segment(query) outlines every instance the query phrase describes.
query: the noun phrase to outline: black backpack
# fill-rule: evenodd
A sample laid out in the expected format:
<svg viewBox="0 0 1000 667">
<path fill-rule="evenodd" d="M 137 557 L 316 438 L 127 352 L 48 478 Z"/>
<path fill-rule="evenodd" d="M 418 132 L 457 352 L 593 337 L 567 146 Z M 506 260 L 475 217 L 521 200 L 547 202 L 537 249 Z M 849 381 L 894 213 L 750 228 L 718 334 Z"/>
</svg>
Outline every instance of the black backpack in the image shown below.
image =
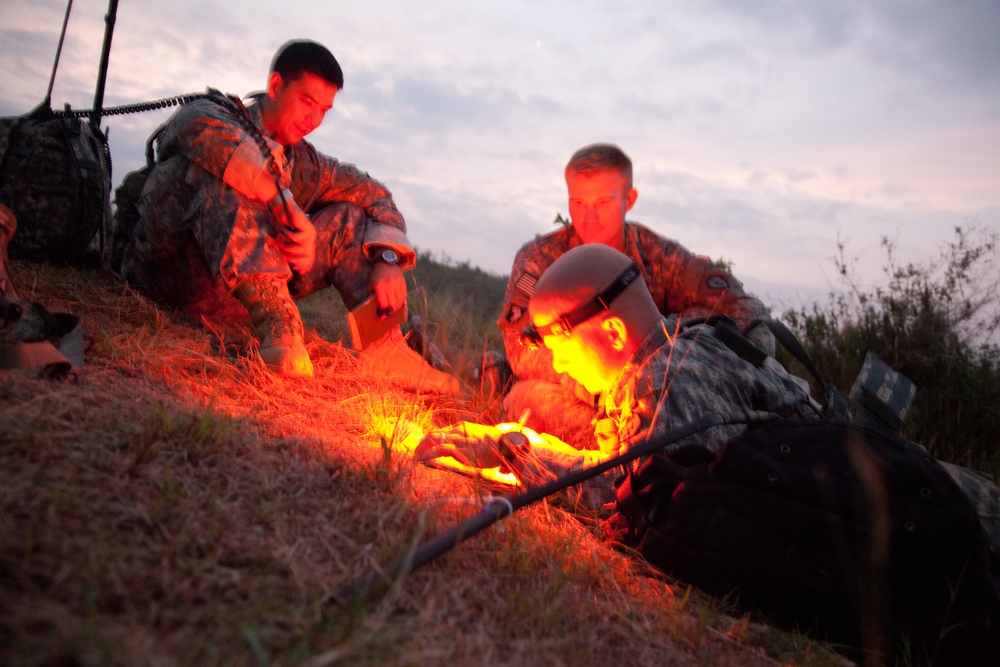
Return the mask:
<svg viewBox="0 0 1000 667">
<path fill-rule="evenodd" d="M 904 440 L 883 419 L 872 419 L 862 392 L 853 391 L 851 400 L 828 387 L 831 403 L 841 405 L 817 420 L 781 419 L 766 422 L 727 442 L 713 460 L 681 463 L 656 453 L 619 483 L 617 508 L 628 521 L 631 539 L 646 559 L 664 571 L 711 594 L 734 599 L 744 608 L 763 612 L 770 620 L 860 650 L 866 658 L 922 665 L 1000 665 L 997 623 L 1000 604 L 985 537 L 970 501 L 939 462 L 918 445 Z M 884 406 L 882 418 L 896 413 Z M 900 383 L 911 397 L 908 381 Z M 785 344 L 790 331 L 778 337 Z"/>
<path fill-rule="evenodd" d="M 906 647 L 914 664 L 995 665 L 998 654 L 988 639 L 997 601 L 991 581 L 985 539 L 970 503 L 940 464 L 921 448 L 885 433 L 841 422 L 780 419 L 758 427 L 727 443 L 714 461 L 681 469 L 666 457 L 653 456 L 627 480 L 632 502 L 640 508 L 638 519 L 639 550 L 653 565 L 716 596 L 734 596 L 742 606 L 763 612 L 774 621 L 884 656 L 898 655 Z"/>
<path fill-rule="evenodd" d="M 45 104 L 26 116 L 0 119 L 0 200 L 13 210 L 18 220 L 18 229 L 8 248 L 13 258 L 61 262 L 100 261 L 104 232 L 110 228 L 110 156 L 105 135 L 98 127 L 84 120 L 70 116 L 57 116 Z"/>
</svg>

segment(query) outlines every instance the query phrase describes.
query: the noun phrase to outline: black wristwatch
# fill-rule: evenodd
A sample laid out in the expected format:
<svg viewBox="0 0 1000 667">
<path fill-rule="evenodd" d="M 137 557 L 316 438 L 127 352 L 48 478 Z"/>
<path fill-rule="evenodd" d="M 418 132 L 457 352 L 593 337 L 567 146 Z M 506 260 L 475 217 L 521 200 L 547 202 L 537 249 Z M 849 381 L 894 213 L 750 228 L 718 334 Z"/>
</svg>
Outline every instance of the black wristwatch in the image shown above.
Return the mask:
<svg viewBox="0 0 1000 667">
<path fill-rule="evenodd" d="M 498 441 L 497 446 L 498 453 L 505 463 L 502 466 L 515 473 L 521 472 L 523 465 L 521 459 L 527 455 L 531 448 L 529 439 L 522 431 L 509 431 L 501 435 Z"/>
<path fill-rule="evenodd" d="M 391 249 L 385 248 L 380 253 L 376 253 L 375 260 L 391 265 L 395 265 L 399 263 L 399 258 L 396 252 Z"/>
</svg>

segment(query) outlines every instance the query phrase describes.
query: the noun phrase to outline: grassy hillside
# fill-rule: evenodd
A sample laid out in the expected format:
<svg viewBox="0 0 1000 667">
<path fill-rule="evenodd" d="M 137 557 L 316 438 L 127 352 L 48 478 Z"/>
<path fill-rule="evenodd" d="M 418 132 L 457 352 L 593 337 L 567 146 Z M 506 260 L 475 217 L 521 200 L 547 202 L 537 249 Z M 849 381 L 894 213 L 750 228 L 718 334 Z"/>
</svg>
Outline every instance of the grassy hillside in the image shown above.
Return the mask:
<svg viewBox="0 0 1000 667">
<path fill-rule="evenodd" d="M 644 566 L 642 560 L 603 542 L 595 527 L 563 510 L 561 498 L 529 507 L 395 583 L 382 595 L 343 606 L 329 600 L 341 587 L 404 556 L 424 540 L 476 512 L 495 487 L 413 463 L 400 449 L 395 422 L 402 417 L 423 427 L 487 417 L 492 406 L 469 387 L 458 401 L 413 395 L 361 371 L 339 341 L 344 334 L 343 310 L 336 295 L 315 295 L 302 304 L 317 377 L 306 381 L 280 380 L 262 370 L 245 325 L 199 323 L 158 309 L 104 272 L 15 262 L 12 273 L 24 296 L 81 316 L 93 339 L 76 381 L 55 384 L 21 371 L 0 374 L 0 664 L 20 665 L 714 665 L 843 664 L 843 659 L 804 639 L 771 630 Z M 504 280 L 467 267 L 425 262 L 427 272 L 418 272 L 411 307 L 429 321 L 459 374 L 477 351 L 497 344 L 492 326 Z M 471 300 L 464 296 L 475 280 L 489 296 Z"/>
</svg>

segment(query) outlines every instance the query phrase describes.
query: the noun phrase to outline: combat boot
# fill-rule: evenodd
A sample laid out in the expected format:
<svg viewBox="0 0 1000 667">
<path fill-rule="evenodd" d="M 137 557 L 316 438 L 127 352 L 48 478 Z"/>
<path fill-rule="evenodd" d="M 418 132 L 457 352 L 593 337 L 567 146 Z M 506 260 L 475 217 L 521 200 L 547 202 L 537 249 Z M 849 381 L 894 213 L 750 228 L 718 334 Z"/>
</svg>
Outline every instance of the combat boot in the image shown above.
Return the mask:
<svg viewBox="0 0 1000 667">
<path fill-rule="evenodd" d="M 261 274 L 246 277 L 233 292 L 250 314 L 253 331 L 259 342 L 259 354 L 269 369 L 282 376 L 300 378 L 313 376 L 313 368 L 303 341 L 304 330 L 300 314 L 290 295 L 286 281 L 276 277 Z"/>
<path fill-rule="evenodd" d="M 457 395 L 460 391 L 458 379 L 451 375 L 433 368 L 420 354 L 409 347 L 399 327 L 395 327 L 379 339 L 372 343 L 358 354 L 358 359 L 362 366 L 371 372 L 379 374 L 399 384 L 416 390 L 451 396 Z"/>
</svg>

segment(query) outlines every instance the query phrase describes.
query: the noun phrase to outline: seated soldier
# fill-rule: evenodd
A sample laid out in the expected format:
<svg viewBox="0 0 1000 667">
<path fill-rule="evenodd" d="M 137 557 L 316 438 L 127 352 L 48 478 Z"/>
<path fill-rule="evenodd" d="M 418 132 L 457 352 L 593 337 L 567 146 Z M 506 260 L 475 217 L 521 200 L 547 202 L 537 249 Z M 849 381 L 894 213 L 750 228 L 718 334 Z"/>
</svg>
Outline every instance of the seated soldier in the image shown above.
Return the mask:
<svg viewBox="0 0 1000 667">
<path fill-rule="evenodd" d="M 160 303 L 211 316 L 226 312 L 235 304 L 248 312 L 264 363 L 276 373 L 291 377 L 312 376 L 312 363 L 304 346 L 302 318 L 293 299 L 333 284 L 350 310 L 373 296 L 382 312 L 404 308 L 407 292 L 403 271 L 415 266 L 415 253 L 406 235 L 406 225 L 387 188 L 354 166 L 322 154 L 303 138 L 320 126 L 343 85 L 343 72 L 333 55 L 322 45 L 303 39 L 284 44 L 274 56 L 264 92 L 250 96 L 248 103 L 214 92 L 181 107 L 156 133 L 156 158 L 137 203 L 138 218 L 123 253 L 122 275 L 142 292 Z M 407 347 L 397 326 L 358 355 L 375 370 L 421 388 L 448 393 L 458 391 L 457 379 L 434 369 Z"/>
<path fill-rule="evenodd" d="M 523 244 L 515 258 L 498 322 L 503 337 L 506 355 L 515 379 L 503 403 L 507 419 L 515 420 L 527 407 L 531 412 L 527 425 L 575 443 L 589 441 L 593 419 L 599 416 L 598 398 L 583 389 L 568 376 L 553 367 L 550 352 L 543 346 L 533 350 L 519 344 L 521 331 L 528 323 L 528 304 L 537 280 L 555 260 L 571 249 L 584 244 L 602 244 L 626 254 L 637 266 L 656 310 L 665 316 L 674 313 L 686 318 L 718 313 L 731 317 L 742 330 L 755 318 L 767 317 L 768 311 L 759 300 L 747 294 L 738 280 L 725 269 L 714 265 L 707 257 L 696 255 L 674 240 L 666 239 L 643 225 L 625 219 L 637 200 L 639 191 L 633 186 L 632 160 L 616 145 L 594 144 L 576 150 L 565 168 L 569 212 L 572 224 Z M 767 328 L 756 327 L 750 337 L 769 354 L 774 352 L 774 341 Z"/>
</svg>

